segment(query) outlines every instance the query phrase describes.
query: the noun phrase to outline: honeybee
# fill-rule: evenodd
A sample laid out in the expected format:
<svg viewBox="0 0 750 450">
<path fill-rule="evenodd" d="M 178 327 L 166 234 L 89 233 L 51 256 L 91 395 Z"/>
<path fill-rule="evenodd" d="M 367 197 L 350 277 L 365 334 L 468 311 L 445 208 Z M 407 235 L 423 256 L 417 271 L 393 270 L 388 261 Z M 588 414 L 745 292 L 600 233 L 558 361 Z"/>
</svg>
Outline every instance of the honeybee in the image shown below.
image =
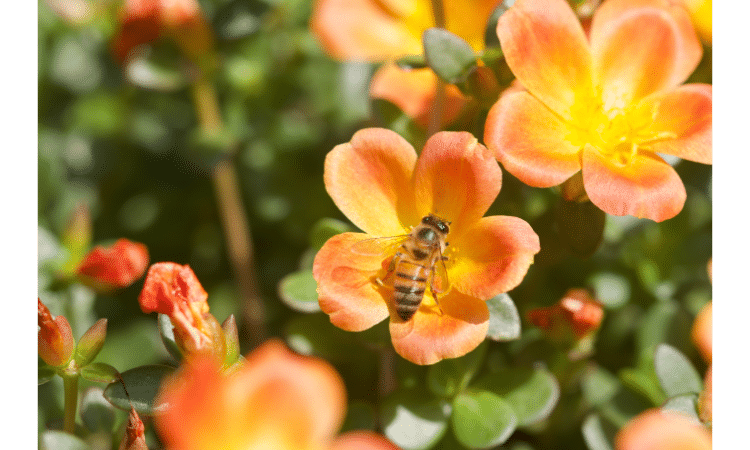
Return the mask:
<svg viewBox="0 0 750 450">
<path fill-rule="evenodd" d="M 430 214 L 422 218 L 421 222 L 407 234 L 393 237 L 366 239 L 353 245 L 352 250 L 360 254 L 395 253 L 390 261 L 385 278 L 376 280 L 380 285 L 392 284 L 393 289 L 392 300 L 398 316 L 405 321 L 410 320 L 421 305 L 428 282 L 432 295 L 439 307 L 437 295 L 447 289 L 448 280 L 445 262 L 447 258 L 443 254 L 448 245 L 447 238 L 450 222 Z"/>
</svg>

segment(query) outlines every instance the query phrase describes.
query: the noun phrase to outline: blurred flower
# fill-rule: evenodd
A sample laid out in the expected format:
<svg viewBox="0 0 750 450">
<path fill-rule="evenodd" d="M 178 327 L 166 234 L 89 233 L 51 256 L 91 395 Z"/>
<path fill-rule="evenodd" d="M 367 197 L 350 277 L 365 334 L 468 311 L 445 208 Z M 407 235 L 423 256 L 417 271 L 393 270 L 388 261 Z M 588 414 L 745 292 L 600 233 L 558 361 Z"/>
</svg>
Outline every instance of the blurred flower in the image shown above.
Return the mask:
<svg viewBox="0 0 750 450">
<path fill-rule="evenodd" d="M 38 298 L 38 325 L 40 329 L 38 331 L 38 352 L 43 361 L 50 366 L 59 367 L 68 363 L 72 356 L 75 348 L 75 343 L 70 325 L 66 318 L 61 315 L 53 318 L 48 308 Z"/>
<path fill-rule="evenodd" d="M 702 39 L 710 46 L 712 43 L 712 0 L 682 0 L 687 8 L 689 12 L 696 30 Z"/>
<path fill-rule="evenodd" d="M 436 26 L 430 0 L 317 0 L 313 7 L 311 27 L 327 53 L 336 59 L 381 62 L 393 60 L 402 56 L 422 54 L 422 34 L 426 29 Z M 435 74 L 429 69 L 404 70 L 392 65 L 384 65 L 374 76 L 371 89 L 371 96 L 391 101 L 424 126 L 430 109 L 433 105 L 437 80 Z M 444 0 L 445 28 L 467 41 L 476 52 L 484 48 L 484 32 L 491 13 L 502 0 Z M 457 117 L 466 100 L 457 89 L 449 89 L 446 112 L 443 118 L 443 123 L 449 123 Z"/>
<path fill-rule="evenodd" d="M 197 0 L 125 0 L 124 5 L 120 13 L 119 27 L 113 42 L 113 50 L 118 60 L 125 62 L 134 48 L 141 45 L 154 42 L 163 37 L 171 37 L 177 44 L 187 57 L 192 59 L 197 63 L 206 54 L 212 51 L 214 38 L 211 28 L 201 10 Z"/>
<path fill-rule="evenodd" d="M 167 448 L 183 450 L 327 450 L 396 450 L 395 446 L 372 432 L 352 432 L 336 437 L 345 415 L 346 401 L 343 382 L 332 366 L 323 360 L 293 354 L 278 341 L 271 341 L 260 346 L 246 357 L 246 361 L 238 368 L 230 373 L 222 372 L 220 361 L 205 356 L 184 364 L 178 372 L 164 383 L 157 401 L 168 406 L 164 412 L 156 416 L 156 426 Z"/>
<path fill-rule="evenodd" d="M 175 341 L 186 355 L 191 356 L 201 353 L 210 353 L 224 358 L 225 349 L 224 334 L 217 320 L 210 314 L 207 300 L 208 296 L 190 267 L 170 262 L 162 262 L 151 265 L 138 301 L 144 313 L 156 312 L 169 316 L 174 327 Z"/>
<path fill-rule="evenodd" d="M 597 207 L 612 215 L 632 215 L 660 221 L 673 217 L 682 209 L 686 196 L 684 185 L 673 168 L 656 153 L 663 153 L 706 164 L 712 162 L 712 86 L 704 84 L 681 85 L 701 60 L 702 48 L 684 8 L 666 0 L 607 0 L 594 14 L 588 39 L 570 6 L 563 0 L 519 0 L 499 19 L 497 32 L 508 65 L 527 91 L 504 93 L 488 114 L 484 140 L 506 169 L 526 184 L 537 187 L 555 187 L 581 171 L 585 193 Z"/>
<path fill-rule="evenodd" d="M 520 284 L 540 247 L 538 237 L 526 222 L 515 217 L 503 216 L 482 217 L 499 193 L 502 172 L 489 151 L 468 132 L 439 132 L 428 140 L 419 159 L 412 145 L 395 133 L 384 129 L 365 129 L 356 133 L 350 142 L 336 147 L 327 155 L 324 171 L 326 189 L 340 210 L 365 233 L 342 233 L 328 240 L 314 260 L 313 273 L 318 284 L 319 304 L 334 325 L 348 331 L 363 331 L 390 316 L 390 332 L 394 347 L 401 356 L 417 364 L 431 364 L 443 359 L 461 356 L 476 348 L 486 337 L 489 315 L 485 301 Z M 371 239 L 375 237 L 403 236 L 430 214 L 435 214 L 450 223 L 445 253 L 449 288 L 439 295 L 439 306 L 430 292 L 425 293 L 421 304 L 413 317 L 405 321 L 400 318 L 392 302 L 394 288 L 377 282 L 385 278 L 387 266 L 397 250 L 388 239 Z M 352 247 L 366 239 L 371 252 L 355 251 Z M 432 281 L 424 280 L 425 287 Z"/>
<path fill-rule="evenodd" d="M 119 447 L 119 450 L 148 450 L 145 440 L 144 425 L 138 414 L 134 408 L 132 408 L 129 414 L 124 436 Z"/>
<path fill-rule="evenodd" d="M 618 434 L 615 442 L 617 450 L 707 450 L 712 448 L 710 432 L 702 425 L 693 419 L 675 412 L 656 409 L 651 409 L 639 415 L 629 422 Z"/>
<path fill-rule="evenodd" d="M 594 300 L 586 289 L 569 289 L 561 300 L 554 305 L 549 307 L 537 308 L 528 312 L 527 316 L 530 322 L 552 336 L 565 340 L 572 338 L 576 340 L 582 339 L 599 329 L 604 315 L 603 307 L 600 303 Z"/>
<path fill-rule="evenodd" d="M 77 268 L 78 280 L 100 292 L 107 293 L 130 285 L 143 275 L 148 265 L 149 257 L 147 247 L 143 244 L 121 238 L 110 248 L 97 246 L 87 254 Z"/>
<path fill-rule="evenodd" d="M 696 346 L 706 362 L 711 363 L 712 361 L 712 301 L 703 307 L 696 317 L 692 329 L 691 336 L 693 342 Z"/>
</svg>

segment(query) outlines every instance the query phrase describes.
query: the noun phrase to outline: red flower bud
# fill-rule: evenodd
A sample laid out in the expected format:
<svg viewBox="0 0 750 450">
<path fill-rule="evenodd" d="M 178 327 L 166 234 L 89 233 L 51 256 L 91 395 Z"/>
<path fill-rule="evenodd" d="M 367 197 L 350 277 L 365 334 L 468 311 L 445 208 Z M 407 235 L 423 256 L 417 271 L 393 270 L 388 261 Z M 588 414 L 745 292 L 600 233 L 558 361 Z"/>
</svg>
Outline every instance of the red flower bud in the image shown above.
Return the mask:
<svg viewBox="0 0 750 450">
<path fill-rule="evenodd" d="M 77 271 L 80 281 L 100 292 L 105 293 L 128 286 L 143 275 L 148 265 L 149 256 L 146 245 L 120 238 L 111 248 L 105 248 L 98 246 L 89 252 L 79 266 Z"/>
<path fill-rule="evenodd" d="M 66 318 L 62 316 L 52 317 L 48 308 L 38 299 L 38 325 L 40 329 L 38 332 L 38 351 L 40 356 L 46 364 L 55 367 L 59 367 L 65 365 L 70 359 L 73 353 L 75 347 L 75 343 L 70 325 Z"/>
<path fill-rule="evenodd" d="M 135 409 L 131 408 L 125 433 L 118 450 L 148 450 L 146 445 L 144 432 L 145 428 L 143 423 Z"/>
<path fill-rule="evenodd" d="M 528 312 L 527 316 L 529 321 L 536 326 L 544 330 L 554 341 L 566 342 L 580 340 L 586 337 L 598 329 L 602 321 L 604 312 L 601 304 L 591 298 L 590 294 L 584 289 L 570 289 L 560 301 L 551 307 L 534 309 Z"/>
</svg>

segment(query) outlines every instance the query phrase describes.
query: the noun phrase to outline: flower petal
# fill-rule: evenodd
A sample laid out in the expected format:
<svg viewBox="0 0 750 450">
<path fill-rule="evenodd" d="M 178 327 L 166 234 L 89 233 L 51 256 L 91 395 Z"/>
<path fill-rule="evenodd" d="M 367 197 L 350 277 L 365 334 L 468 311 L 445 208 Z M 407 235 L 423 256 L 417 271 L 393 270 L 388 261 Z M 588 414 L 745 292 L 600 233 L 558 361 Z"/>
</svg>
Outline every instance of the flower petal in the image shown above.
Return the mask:
<svg viewBox="0 0 750 450">
<path fill-rule="evenodd" d="M 370 61 L 380 61 L 408 54 L 422 54 L 421 34 L 411 30 L 399 14 L 407 11 L 393 11 L 382 2 L 367 0 L 319 0 L 314 4 L 311 22 L 311 28 L 318 37 L 327 53 L 338 59 L 352 59 Z"/>
<path fill-rule="evenodd" d="M 507 63 L 522 85 L 543 103 L 568 120 L 570 107 L 575 104 L 577 92 L 588 94 L 592 91 L 591 57 L 585 34 L 577 18 L 565 0 L 517 0 L 511 8 L 499 18 L 497 32 Z"/>
<path fill-rule="evenodd" d="M 618 434 L 615 441 L 617 450 L 707 450 L 712 448 L 711 435 L 706 428 L 692 419 L 678 413 L 665 411 L 658 409 L 651 409 L 639 415 L 625 426 Z"/>
<path fill-rule="evenodd" d="M 655 92 L 676 87 L 688 77 L 699 63 L 702 55 L 702 48 L 684 7 L 668 0 L 608 0 L 598 9 L 592 21 L 591 40 L 594 74 L 602 87 L 606 107 L 621 106 Z"/>
<path fill-rule="evenodd" d="M 387 256 L 384 247 L 377 240 L 369 241 L 375 249 L 369 254 L 358 254 L 352 248 L 356 243 L 373 237 L 368 235 L 359 233 L 343 233 L 330 238 L 316 255 L 313 266 L 313 275 L 318 284 L 319 303 L 322 310 L 329 315 L 332 323 L 338 327 L 348 331 L 361 331 L 369 328 L 385 319 L 389 314 L 384 289 L 375 283 L 374 278 L 382 268 L 382 263 Z M 378 252 L 378 246 L 382 248 L 382 252 Z"/>
<path fill-rule="evenodd" d="M 484 141 L 507 170 L 526 184 L 535 187 L 548 187 L 559 185 L 580 170 L 580 149 L 565 139 L 569 132 L 565 123 L 528 92 L 511 92 L 503 95 L 488 113 L 485 130 Z"/>
<path fill-rule="evenodd" d="M 656 152 L 674 155 L 684 159 L 706 164 L 712 164 L 712 86 L 705 84 L 686 84 L 669 93 L 646 99 L 647 102 L 655 104 L 657 109 L 652 128 L 654 133 L 669 133 L 674 135 L 676 139 L 667 139 L 654 143 L 652 149 Z"/>
<path fill-rule="evenodd" d="M 428 124 L 430 112 L 434 107 L 437 82 L 437 77 L 430 68 L 407 70 L 400 69 L 396 64 L 390 63 L 381 67 L 374 75 L 370 87 L 370 97 L 386 100 L 396 105 L 408 116 L 414 118 L 419 125 L 426 128 Z M 446 125 L 457 119 L 468 101 L 455 85 L 447 85 L 445 103 L 442 120 L 442 124 Z"/>
<path fill-rule="evenodd" d="M 585 146 L 582 159 L 583 165 L 582 170 L 585 190 L 591 201 L 606 213 L 619 216 L 626 215 L 648 218 L 658 222 L 671 218 L 681 211 L 686 198 L 686 193 L 683 183 L 673 168 L 657 155 L 651 154 L 636 154 L 627 165 L 620 165 L 605 157 L 591 146 Z"/>
<path fill-rule="evenodd" d="M 449 277 L 452 286 L 462 293 L 485 300 L 514 288 L 521 282 L 533 261 L 534 255 L 540 251 L 539 238 L 528 223 L 516 217 L 506 216 L 490 216 L 483 218 L 466 231 L 458 240 L 450 242 L 450 246 L 455 248 L 455 263 L 449 262 Z"/>
<path fill-rule="evenodd" d="M 420 219 L 429 213 L 433 213 L 451 222 L 451 236 L 461 235 L 462 229 L 481 218 L 498 195 L 501 184 L 502 171 L 490 151 L 478 142 L 474 136 L 467 132 L 439 132 L 432 136 L 425 145 L 414 172 L 414 185 L 417 211 Z"/>
<path fill-rule="evenodd" d="M 325 158 L 324 180 L 327 191 L 339 209 L 357 226 L 364 231 L 375 236 L 390 236 L 403 234 L 405 228 L 398 219 L 402 217 L 411 217 L 414 213 L 411 180 L 412 173 L 417 157 L 415 150 L 407 141 L 391 130 L 376 128 L 368 128 L 356 132 L 350 142 L 336 146 Z"/>
<path fill-rule="evenodd" d="M 456 290 L 452 290 L 440 298 L 439 304 L 443 314 L 439 313 L 432 300 L 425 299 L 419 309 L 409 321 L 403 321 L 394 313 L 390 322 L 390 333 L 395 350 L 404 358 L 416 364 L 425 365 L 434 363 L 446 358 L 454 358 L 464 355 L 474 349 L 485 339 L 489 324 L 489 311 L 484 301 L 462 294 Z"/>
<path fill-rule="evenodd" d="M 399 448 L 383 437 L 373 432 L 364 430 L 360 431 L 353 431 L 345 433 L 338 437 L 334 442 L 330 450 L 399 450 Z"/>
</svg>

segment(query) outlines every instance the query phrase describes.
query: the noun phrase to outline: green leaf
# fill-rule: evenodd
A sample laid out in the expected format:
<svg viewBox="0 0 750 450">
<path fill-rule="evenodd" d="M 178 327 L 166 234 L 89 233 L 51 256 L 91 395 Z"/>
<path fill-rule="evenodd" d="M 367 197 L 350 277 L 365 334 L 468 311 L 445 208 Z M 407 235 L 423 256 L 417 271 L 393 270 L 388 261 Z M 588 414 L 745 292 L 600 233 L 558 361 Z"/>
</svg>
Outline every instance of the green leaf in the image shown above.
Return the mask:
<svg viewBox="0 0 750 450">
<path fill-rule="evenodd" d="M 350 225 L 342 221 L 331 218 L 322 218 L 314 224 L 310 232 L 309 238 L 310 244 L 315 250 L 320 250 L 327 240 L 336 235 L 346 232 L 353 231 Z"/>
<path fill-rule="evenodd" d="M 408 70 L 419 69 L 427 67 L 427 63 L 425 60 L 423 55 L 406 55 L 396 60 L 396 65 L 400 68 L 404 70 Z"/>
<path fill-rule="evenodd" d="M 429 388 L 435 395 L 439 396 L 452 398 L 464 390 L 477 372 L 483 361 L 486 353 L 487 345 L 484 341 L 482 344 L 468 354 L 458 358 L 443 360 L 429 367 L 427 374 L 427 384 Z"/>
<path fill-rule="evenodd" d="M 113 429 L 115 416 L 114 415 L 114 410 L 111 404 L 104 398 L 102 389 L 97 387 L 92 387 L 84 391 L 81 397 L 80 417 L 88 430 L 92 432 L 101 431 L 111 432 Z"/>
<path fill-rule="evenodd" d="M 622 387 L 617 377 L 601 367 L 596 366 L 591 368 L 584 374 L 581 385 L 584 398 L 590 406 L 597 406 L 605 403 L 613 398 Z"/>
<path fill-rule="evenodd" d="M 40 450 L 91 450 L 91 447 L 85 442 L 79 438 L 71 434 L 60 431 L 52 430 L 43 432 L 40 437 Z"/>
<path fill-rule="evenodd" d="M 381 412 L 381 420 L 385 436 L 395 444 L 404 450 L 423 450 L 431 448 L 441 439 L 447 428 L 448 417 L 450 413 L 450 405 L 441 399 L 431 399 L 425 392 L 407 391 L 396 392 L 384 401 Z"/>
<path fill-rule="evenodd" d="M 44 384 L 51 380 L 55 376 L 56 372 L 55 369 L 47 365 L 43 365 L 38 367 L 38 385 Z"/>
<path fill-rule="evenodd" d="M 634 417 L 647 409 L 653 406 L 640 395 L 637 394 L 629 389 L 624 388 L 619 390 L 617 394 L 609 401 L 600 407 L 600 412 L 603 418 L 608 420 L 618 428 L 623 426 Z"/>
<path fill-rule="evenodd" d="M 311 313 L 320 311 L 317 292 L 317 284 L 314 278 L 311 270 L 302 270 L 287 275 L 279 282 L 278 291 L 279 296 L 286 305 L 298 312 Z"/>
<path fill-rule="evenodd" d="M 430 28 L 425 30 L 422 36 L 425 57 L 428 64 L 437 75 L 448 83 L 458 83 L 463 82 L 471 71 L 476 65 L 476 56 L 470 45 L 460 37 L 442 28 Z"/>
<path fill-rule="evenodd" d="M 696 394 L 691 393 L 676 396 L 669 399 L 662 405 L 661 409 L 664 410 L 674 411 L 683 414 L 696 420 L 696 421 L 700 421 L 698 410 L 699 410 L 698 403 L 700 397 Z"/>
<path fill-rule="evenodd" d="M 700 393 L 703 388 L 700 376 L 687 357 L 678 350 L 666 344 L 660 344 L 657 348 L 655 354 L 654 366 L 659 382 L 667 397 L 674 397 L 682 394 L 695 393 Z"/>
<path fill-rule="evenodd" d="M 120 381 L 109 384 L 104 392 L 105 398 L 118 408 L 129 412 L 131 405 L 140 414 L 151 415 L 164 409 L 164 405 L 155 405 L 154 401 L 163 379 L 174 372 L 174 368 L 166 365 L 147 365 L 131 369 L 120 374 L 127 390 L 127 395 Z"/>
<path fill-rule="evenodd" d="M 512 434 L 515 430 L 517 425 L 517 419 L 512 407 L 502 398 L 490 392 L 484 391 L 476 391 L 469 393 L 465 393 L 456 397 L 453 402 L 453 413 L 451 417 L 453 430 L 457 440 L 467 447 L 473 449 L 479 449 L 491 447 L 504 443 Z"/>
<path fill-rule="evenodd" d="M 81 369 L 81 376 L 89 381 L 105 383 L 112 383 L 118 380 L 118 371 L 113 367 L 107 364 L 99 362 L 93 363 L 86 366 Z"/>
<path fill-rule="evenodd" d="M 493 11 L 490 16 L 486 25 L 484 39 L 486 47 L 499 47 L 500 43 L 497 34 L 497 26 L 500 16 L 506 12 L 513 4 L 515 0 L 503 0 Z"/>
<path fill-rule="evenodd" d="M 587 258 L 595 252 L 602 241 L 606 219 L 606 214 L 592 203 L 588 201 L 581 202 L 565 200 L 561 198 L 555 212 L 555 217 L 561 242 L 566 245 L 571 252 L 580 257 Z"/>
<path fill-rule="evenodd" d="M 521 320 L 517 309 L 513 301 L 508 294 L 504 293 L 496 296 L 490 299 L 486 302 L 490 314 L 487 338 L 496 341 L 506 341 L 518 339 L 521 333 Z"/>
<path fill-rule="evenodd" d="M 488 375 L 475 384 L 477 388 L 488 390 L 505 399 L 512 408 L 517 418 L 518 426 L 527 426 L 538 422 L 548 417 L 554 408 L 560 396 L 560 388 L 556 378 L 551 373 L 544 369 L 512 368 Z"/>
<path fill-rule="evenodd" d="M 174 327 L 169 316 L 162 314 L 158 314 L 158 329 L 163 343 L 168 352 L 178 361 L 182 361 L 182 352 L 175 340 L 173 331 Z"/>
<path fill-rule="evenodd" d="M 591 414 L 584 419 L 581 429 L 584 439 L 589 450 L 614 450 L 614 439 L 618 429 L 608 421 L 597 414 Z"/>
</svg>

